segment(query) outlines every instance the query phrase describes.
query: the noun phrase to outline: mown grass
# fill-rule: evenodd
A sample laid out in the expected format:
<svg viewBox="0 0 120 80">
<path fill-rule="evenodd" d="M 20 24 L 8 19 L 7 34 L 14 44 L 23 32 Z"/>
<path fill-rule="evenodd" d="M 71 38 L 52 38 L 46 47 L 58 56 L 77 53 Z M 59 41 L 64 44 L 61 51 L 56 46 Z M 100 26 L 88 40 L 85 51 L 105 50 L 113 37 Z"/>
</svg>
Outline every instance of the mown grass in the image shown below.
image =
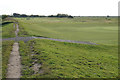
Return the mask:
<svg viewBox="0 0 120 80">
<path fill-rule="evenodd" d="M 90 45 L 71 43 L 64 42 L 60 42 L 48 40 L 33 39 L 35 40 L 30 40 L 29 42 L 25 43 L 22 41 L 18 42 L 20 43 L 20 54 L 22 57 L 21 62 L 23 66 L 22 69 L 22 78 L 113 78 L 118 76 L 118 48 L 117 46 L 99 45 Z M 32 68 L 34 64 L 33 63 L 33 62 L 38 64 L 42 64 L 42 65 L 39 69 L 38 73 L 35 74 L 33 69 Z"/>
<path fill-rule="evenodd" d="M 117 45 L 118 37 L 118 24 L 117 17 L 111 17 L 109 20 L 104 17 L 82 17 L 78 18 L 71 19 L 65 18 L 28 18 L 30 19 L 22 18 L 15 18 L 18 20 L 20 29 L 19 36 L 41 36 L 53 38 L 69 40 L 84 41 L 94 42 L 100 44 L 107 44 Z"/>
<path fill-rule="evenodd" d="M 12 50 L 12 48 L 14 41 L 3 41 L 2 44 L 2 78 L 6 78 L 6 74 L 7 70 L 9 57 Z"/>
</svg>

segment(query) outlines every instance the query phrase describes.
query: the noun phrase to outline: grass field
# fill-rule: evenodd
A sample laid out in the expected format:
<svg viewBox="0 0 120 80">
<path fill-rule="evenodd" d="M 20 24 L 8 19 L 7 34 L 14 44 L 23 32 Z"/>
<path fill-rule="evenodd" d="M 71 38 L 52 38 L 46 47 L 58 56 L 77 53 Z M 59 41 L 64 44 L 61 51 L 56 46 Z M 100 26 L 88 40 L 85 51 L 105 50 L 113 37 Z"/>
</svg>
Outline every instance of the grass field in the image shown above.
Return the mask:
<svg viewBox="0 0 120 80">
<path fill-rule="evenodd" d="M 106 20 L 105 17 L 82 17 L 78 18 L 71 19 L 65 18 L 15 18 L 19 23 L 19 29 L 20 27 L 19 36 L 25 37 L 28 36 L 40 36 L 53 38 L 69 40 L 81 41 L 85 41 L 94 42 L 101 45 L 95 45 L 71 43 L 54 41 L 41 39 L 34 39 L 29 41 L 25 43 L 22 41 L 19 42 L 20 49 L 19 49 L 21 57 L 22 70 L 21 74 L 22 74 L 21 78 L 73 78 L 110 78 L 117 77 L 118 75 L 118 44 L 118 33 L 117 18 L 114 17 L 109 20 Z M 2 49 L 3 59 L 3 77 L 7 76 L 6 75 L 6 71 L 8 62 L 9 55 L 11 51 L 13 43 L 13 41 L 3 41 Z M 2 37 L 4 38 L 15 37 L 15 28 L 13 28 L 13 23 L 9 23 L 11 24 L 7 24 L 2 27 Z M 35 65 L 39 66 L 38 70 L 36 71 L 33 69 Z"/>
<path fill-rule="evenodd" d="M 22 31 L 18 34 L 21 36 L 41 36 L 53 38 L 69 40 L 84 41 L 94 42 L 100 44 L 111 44 L 116 45 L 118 40 L 118 29 L 117 18 L 113 17 L 110 18 L 110 20 L 108 20 L 104 17 L 81 17 L 79 18 L 70 19 L 66 18 L 18 18 L 16 19 L 20 22 L 19 23 L 21 30 Z"/>
<path fill-rule="evenodd" d="M 9 23 L 9 24 L 2 25 L 2 38 L 8 38 L 15 37 L 15 30 L 17 29 L 13 27 L 13 23 Z"/>
<path fill-rule="evenodd" d="M 22 58 L 22 63 L 23 67 L 22 72 L 22 77 L 25 78 L 36 78 L 34 77 L 41 78 L 49 77 L 52 78 L 59 78 L 57 77 L 66 78 L 72 78 L 70 77 L 79 78 L 110 78 L 117 77 L 118 75 L 118 46 L 117 47 L 118 41 L 118 33 L 117 18 L 110 18 L 110 20 L 106 20 L 105 17 L 82 17 L 80 18 L 69 19 L 67 18 L 15 18 L 18 20 L 20 29 L 19 36 L 40 36 L 53 38 L 69 40 L 84 41 L 94 42 L 101 45 L 88 45 L 71 43 L 67 43 L 54 41 L 46 40 L 38 40 L 40 39 L 28 41 L 28 43 L 20 42 L 20 51 Z M 33 66 L 36 65 L 32 63 L 40 64 L 42 65 L 39 69 L 37 73 L 33 70 Z"/>
<path fill-rule="evenodd" d="M 4 38 L 8 38 L 15 37 L 15 33 L 16 27 L 14 27 L 14 23 L 16 26 L 15 22 L 18 22 L 14 19 L 9 17 L 7 18 L 2 20 L 1 24 L 2 24 L 0 27 L 0 37 Z"/>
<path fill-rule="evenodd" d="M 0 66 L 2 66 L 2 41 L 0 41 Z M 0 67 L 0 80 L 2 77 L 2 67 Z"/>
<path fill-rule="evenodd" d="M 20 44 L 20 51 L 22 58 L 22 66 L 23 64 L 22 73 L 22 78 L 113 78 L 118 76 L 118 54 L 118 48 L 117 46 L 99 45 L 91 45 L 79 44 L 63 42 L 59 42 L 55 41 L 47 40 L 34 39 L 26 43 L 22 42 L 23 41 L 19 42 Z M 35 73 L 34 69 L 33 71 L 33 66 L 36 64 L 41 64 L 41 66 L 37 71 L 39 72 Z"/>
</svg>

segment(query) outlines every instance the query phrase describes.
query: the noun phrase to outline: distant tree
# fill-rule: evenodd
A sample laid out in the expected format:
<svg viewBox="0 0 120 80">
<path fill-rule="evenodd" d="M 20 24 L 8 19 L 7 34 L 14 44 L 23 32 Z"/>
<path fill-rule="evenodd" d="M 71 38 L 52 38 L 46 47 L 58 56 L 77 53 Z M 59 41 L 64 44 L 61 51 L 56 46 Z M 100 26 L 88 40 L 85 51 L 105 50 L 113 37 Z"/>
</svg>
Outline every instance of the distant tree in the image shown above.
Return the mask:
<svg viewBox="0 0 120 80">
<path fill-rule="evenodd" d="M 70 15 L 70 16 L 67 17 L 69 18 L 74 18 L 74 17 Z"/>
<path fill-rule="evenodd" d="M 13 13 L 13 16 L 16 17 L 20 17 L 20 14 L 17 13 Z"/>
<path fill-rule="evenodd" d="M 4 19 L 8 17 L 8 15 L 2 15 L 2 19 Z"/>
<path fill-rule="evenodd" d="M 111 16 L 107 15 L 107 19 L 108 18 Z"/>
<path fill-rule="evenodd" d="M 34 17 L 39 17 L 39 15 L 34 15 Z"/>
<path fill-rule="evenodd" d="M 31 17 L 35 17 L 32 15 L 28 16 Z"/>
<path fill-rule="evenodd" d="M 57 17 L 61 17 L 60 18 L 64 17 L 68 17 L 68 15 L 66 14 L 57 14 Z"/>
<path fill-rule="evenodd" d="M 71 18 L 75 18 L 73 16 L 66 14 L 57 14 L 57 17 L 63 18 L 64 17 Z"/>
<path fill-rule="evenodd" d="M 55 17 L 53 15 L 49 15 L 48 17 Z"/>
<path fill-rule="evenodd" d="M 47 17 L 58 17 L 55 15 L 50 15 Z"/>
<path fill-rule="evenodd" d="M 21 14 L 20 17 L 29 17 L 25 14 Z"/>
<path fill-rule="evenodd" d="M 111 20 L 109 15 L 107 15 L 106 19 L 109 20 Z"/>
<path fill-rule="evenodd" d="M 30 17 L 39 17 L 39 15 L 30 15 Z"/>
<path fill-rule="evenodd" d="M 42 16 L 36 15 L 29 15 L 23 14 L 13 13 L 13 17 L 52 17 L 65 18 L 63 17 L 70 18 L 75 18 L 73 16 L 66 14 L 60 14 L 60 13 L 56 15 L 51 15 L 47 16 L 41 15 Z M 11 15 L 11 17 L 12 17 L 12 16 Z"/>
<path fill-rule="evenodd" d="M 41 15 L 38 17 L 47 17 L 45 15 Z"/>
</svg>

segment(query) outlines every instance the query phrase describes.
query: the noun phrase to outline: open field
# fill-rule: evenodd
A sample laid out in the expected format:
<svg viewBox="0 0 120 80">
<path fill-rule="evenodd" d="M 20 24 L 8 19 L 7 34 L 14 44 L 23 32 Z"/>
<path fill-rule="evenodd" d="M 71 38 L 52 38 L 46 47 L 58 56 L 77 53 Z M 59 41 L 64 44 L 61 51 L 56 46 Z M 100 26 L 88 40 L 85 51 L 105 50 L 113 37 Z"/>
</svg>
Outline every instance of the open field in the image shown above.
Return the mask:
<svg viewBox="0 0 120 80">
<path fill-rule="evenodd" d="M 117 18 L 113 17 L 108 20 L 104 17 L 82 17 L 78 18 L 71 19 L 65 18 L 16 18 L 19 22 L 19 23 L 21 30 L 19 34 L 19 36 L 41 36 L 53 38 L 69 40 L 83 41 L 87 41 L 96 43 L 101 44 L 111 44 L 116 45 L 118 40 L 118 29 Z"/>
<path fill-rule="evenodd" d="M 21 78 L 73 78 L 71 77 L 78 78 L 110 78 L 117 77 L 118 75 L 118 44 L 118 33 L 117 18 L 113 17 L 108 20 L 104 18 L 106 17 L 81 17 L 79 18 L 70 19 L 66 18 L 16 18 L 14 19 L 18 20 L 19 27 L 19 35 L 17 35 L 22 37 L 35 36 L 40 36 L 59 39 L 69 40 L 82 41 L 86 41 L 96 43 L 100 45 L 81 44 L 64 42 L 62 42 L 43 39 L 34 39 L 27 42 L 19 41 L 19 49 L 21 57 L 21 62 L 22 66 L 21 70 L 22 70 L 21 74 L 22 74 Z M 3 76 L 5 79 L 6 75 L 6 71 L 9 57 L 14 41 L 3 41 L 2 47 L 3 61 Z M 13 27 L 13 23 L 9 23 L 11 24 L 5 24 L 2 28 L 2 33 L 3 31 L 2 37 L 5 38 L 15 37 L 15 32 L 16 28 Z"/>
<path fill-rule="evenodd" d="M 34 39 L 26 43 L 22 42 L 23 41 L 19 42 L 20 44 L 20 51 L 22 59 L 21 62 L 23 66 L 22 71 L 22 78 L 60 78 L 58 77 L 63 78 L 112 78 L 118 76 L 118 56 L 117 52 L 118 50 L 117 46 L 96 45 L 90 45 L 71 43 L 63 42 L 59 42 L 55 41 L 47 40 Z M 37 71 L 36 73 L 34 69 L 33 69 L 35 65 L 36 65 L 40 66 Z"/>
</svg>

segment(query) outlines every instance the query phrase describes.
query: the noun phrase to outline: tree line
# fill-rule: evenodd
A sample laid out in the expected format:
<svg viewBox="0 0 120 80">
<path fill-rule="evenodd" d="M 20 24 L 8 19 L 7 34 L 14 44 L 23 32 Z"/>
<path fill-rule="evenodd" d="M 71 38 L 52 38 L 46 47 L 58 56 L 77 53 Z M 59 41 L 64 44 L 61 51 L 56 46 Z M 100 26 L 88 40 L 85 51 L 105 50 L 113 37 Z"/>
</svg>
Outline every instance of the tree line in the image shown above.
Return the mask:
<svg viewBox="0 0 120 80">
<path fill-rule="evenodd" d="M 68 18 L 75 18 L 72 16 L 67 14 L 63 14 L 51 15 L 47 16 L 41 15 L 28 15 L 24 14 L 12 13 L 14 14 L 10 17 L 52 17 L 65 18 L 65 17 Z"/>
<path fill-rule="evenodd" d="M 63 18 L 68 18 L 81 17 L 85 17 L 83 16 L 73 16 L 66 14 L 60 14 L 60 13 L 56 15 L 51 15 L 47 16 L 43 15 L 29 15 L 16 13 L 13 13 L 13 15 L 2 15 L 2 19 L 5 19 L 7 17 L 50 17 Z M 106 18 L 108 21 L 110 17 L 114 17 L 116 16 L 112 16 L 106 15 L 108 16 L 104 16 L 102 17 L 106 17 Z M 86 16 L 89 17 L 91 16 Z M 100 16 L 95 16 L 98 17 Z M 93 17 L 93 16 L 92 15 L 92 17 Z"/>
</svg>

